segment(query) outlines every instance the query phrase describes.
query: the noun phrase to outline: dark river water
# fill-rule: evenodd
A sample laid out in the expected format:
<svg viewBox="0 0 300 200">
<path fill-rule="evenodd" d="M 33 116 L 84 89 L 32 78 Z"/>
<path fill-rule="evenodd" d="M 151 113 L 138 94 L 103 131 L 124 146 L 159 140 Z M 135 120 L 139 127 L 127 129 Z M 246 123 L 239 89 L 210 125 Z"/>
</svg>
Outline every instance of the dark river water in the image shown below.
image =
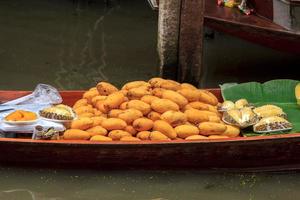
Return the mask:
<svg viewBox="0 0 300 200">
<path fill-rule="evenodd" d="M 158 58 L 156 50 L 157 36 L 157 12 L 152 11 L 145 0 L 0 0 L 0 89 L 26 89 L 31 90 L 38 83 L 48 83 L 60 89 L 85 89 L 94 85 L 101 80 L 106 80 L 121 86 L 128 80 L 148 79 L 158 74 Z M 265 81 L 276 78 L 290 78 L 299 79 L 300 73 L 297 68 L 300 60 L 299 56 L 292 55 L 276 51 L 243 41 L 221 33 L 215 32 L 215 38 L 205 38 L 204 55 L 204 68 L 200 84 L 201 87 L 215 87 L 224 82 Z"/>
<path fill-rule="evenodd" d="M 195 200 L 201 199 L 216 200 L 290 200 L 297 200 L 300 194 L 300 177 L 296 172 L 282 173 L 233 173 L 186 171 L 126 171 L 122 170 L 116 171 L 65 170 L 30 169 L 12 168 L 1 168 L 0 175 L 0 199 L 11 200 L 71 200 L 83 199 L 84 200 L 104 200 L 108 199 L 119 200 Z"/>
<path fill-rule="evenodd" d="M 48 83 L 60 89 L 84 89 L 92 86 L 102 79 L 120 85 L 129 80 L 147 79 L 158 75 L 158 58 L 156 50 L 157 20 L 157 13 L 151 10 L 145 0 L 0 0 L 0 89 L 30 90 L 34 88 L 37 83 Z M 9 200 L 42 200 L 81 199 L 152 200 L 192 200 L 196 199 L 223 200 L 295 200 L 300 198 L 300 176 L 298 172 L 256 173 L 234 173 L 191 171 L 126 171 L 122 170 L 106 171 L 47 169 L 20 168 L 0 168 L 0 199 Z M 215 87 L 224 82 L 264 81 L 276 78 L 290 78 L 299 79 L 299 57 L 270 49 L 246 42 L 221 33 L 215 32 L 215 38 L 205 37 L 204 69 L 201 81 L 199 85 L 203 87 Z"/>
<path fill-rule="evenodd" d="M 157 16 L 145 2 L 127 0 L 123 1 L 89 0 L 0 0 L 0 58 L 1 74 L 0 85 L 1 89 L 12 88 L 19 89 L 23 88 L 30 89 L 40 82 L 49 83 L 61 89 L 82 89 L 92 86 L 100 80 L 106 80 L 119 85 L 129 80 L 150 78 L 157 74 L 158 59 L 156 53 L 156 34 Z"/>
</svg>

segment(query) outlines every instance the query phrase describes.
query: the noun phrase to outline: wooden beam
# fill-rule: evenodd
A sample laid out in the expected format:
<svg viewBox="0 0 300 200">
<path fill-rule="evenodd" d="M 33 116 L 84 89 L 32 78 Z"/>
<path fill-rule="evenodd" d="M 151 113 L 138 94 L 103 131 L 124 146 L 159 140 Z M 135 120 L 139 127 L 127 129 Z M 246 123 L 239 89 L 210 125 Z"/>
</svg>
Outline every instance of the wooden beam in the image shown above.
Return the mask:
<svg viewBox="0 0 300 200">
<path fill-rule="evenodd" d="M 204 10 L 204 0 L 166 0 L 160 1 L 159 8 L 158 42 L 158 49 L 160 61 L 160 75 L 165 78 L 188 82 L 197 85 L 199 84 L 202 67 L 203 41 L 203 32 Z"/>
<path fill-rule="evenodd" d="M 182 82 L 188 82 L 193 84 L 198 85 L 200 81 L 203 64 L 203 33 L 204 25 L 203 27 L 204 17 L 204 0 L 182 0 L 181 3 L 180 31 L 179 34 L 179 52 L 178 59 L 179 66 L 178 71 L 178 80 Z"/>
<path fill-rule="evenodd" d="M 178 42 L 179 34 L 180 18 L 181 0 L 164 0 L 160 1 L 159 8 L 158 32 L 158 50 L 160 62 L 160 76 L 167 78 L 177 80 L 178 62 Z"/>
</svg>

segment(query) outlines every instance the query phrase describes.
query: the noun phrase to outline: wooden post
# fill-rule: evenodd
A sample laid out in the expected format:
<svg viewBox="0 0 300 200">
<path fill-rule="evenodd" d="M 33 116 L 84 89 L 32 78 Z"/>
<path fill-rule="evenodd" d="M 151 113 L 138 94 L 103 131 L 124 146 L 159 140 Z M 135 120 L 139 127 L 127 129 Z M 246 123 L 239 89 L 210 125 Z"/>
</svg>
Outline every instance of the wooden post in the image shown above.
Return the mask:
<svg viewBox="0 0 300 200">
<path fill-rule="evenodd" d="M 198 86 L 201 77 L 201 73 L 203 66 L 203 33 L 204 25 L 203 27 L 204 17 L 204 0 L 182 0 L 181 9 L 180 27 L 179 42 L 179 65 L 178 80 L 182 82 L 188 82 Z"/>
<path fill-rule="evenodd" d="M 159 15 L 158 38 L 158 49 L 160 61 L 160 74 L 162 77 L 169 78 L 181 81 L 189 82 L 196 85 L 199 84 L 202 67 L 203 31 L 204 1 L 205 0 L 159 0 Z"/>
<path fill-rule="evenodd" d="M 178 63 L 178 47 L 180 18 L 181 0 L 161 0 L 159 3 L 159 9 L 158 32 L 158 50 L 160 62 L 160 76 L 176 80 L 177 79 Z"/>
</svg>

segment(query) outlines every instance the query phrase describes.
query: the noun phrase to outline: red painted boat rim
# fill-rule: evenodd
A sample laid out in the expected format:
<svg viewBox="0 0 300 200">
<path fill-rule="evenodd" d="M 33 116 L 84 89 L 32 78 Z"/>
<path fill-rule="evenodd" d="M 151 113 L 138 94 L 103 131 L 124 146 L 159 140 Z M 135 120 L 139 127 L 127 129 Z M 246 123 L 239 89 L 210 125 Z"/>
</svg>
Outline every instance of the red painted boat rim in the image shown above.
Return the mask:
<svg viewBox="0 0 300 200">
<path fill-rule="evenodd" d="M 161 141 L 136 141 L 128 142 L 122 141 L 100 142 L 96 141 L 80 140 L 38 140 L 18 138 L 0 138 L 0 143 L 6 142 L 11 143 L 9 142 L 16 143 L 25 143 L 48 144 L 52 144 L 75 145 L 134 145 L 132 146 L 141 145 L 175 145 L 173 144 L 181 145 L 194 143 L 192 144 L 199 144 L 220 143 L 224 143 L 247 142 L 255 141 L 270 140 L 277 140 L 286 139 L 299 138 L 300 140 L 300 133 L 291 133 L 289 134 L 281 134 L 269 136 L 261 136 L 241 137 L 231 138 L 209 139 L 203 139 L 191 141 L 182 140 L 178 140 L 168 141 L 169 140 Z"/>
</svg>

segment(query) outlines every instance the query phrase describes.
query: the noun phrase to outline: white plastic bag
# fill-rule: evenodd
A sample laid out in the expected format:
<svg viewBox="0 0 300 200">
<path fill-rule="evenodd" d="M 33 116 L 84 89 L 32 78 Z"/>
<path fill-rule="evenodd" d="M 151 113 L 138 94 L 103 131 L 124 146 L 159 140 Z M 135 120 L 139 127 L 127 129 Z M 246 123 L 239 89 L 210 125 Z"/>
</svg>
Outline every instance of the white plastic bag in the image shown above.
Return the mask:
<svg viewBox="0 0 300 200">
<path fill-rule="evenodd" d="M 6 105 L 15 105 L 34 104 L 58 104 L 62 102 L 62 98 L 57 89 L 49 85 L 45 84 L 38 84 L 35 89 L 31 94 L 25 96 L 2 104 L 3 106 Z"/>
</svg>

